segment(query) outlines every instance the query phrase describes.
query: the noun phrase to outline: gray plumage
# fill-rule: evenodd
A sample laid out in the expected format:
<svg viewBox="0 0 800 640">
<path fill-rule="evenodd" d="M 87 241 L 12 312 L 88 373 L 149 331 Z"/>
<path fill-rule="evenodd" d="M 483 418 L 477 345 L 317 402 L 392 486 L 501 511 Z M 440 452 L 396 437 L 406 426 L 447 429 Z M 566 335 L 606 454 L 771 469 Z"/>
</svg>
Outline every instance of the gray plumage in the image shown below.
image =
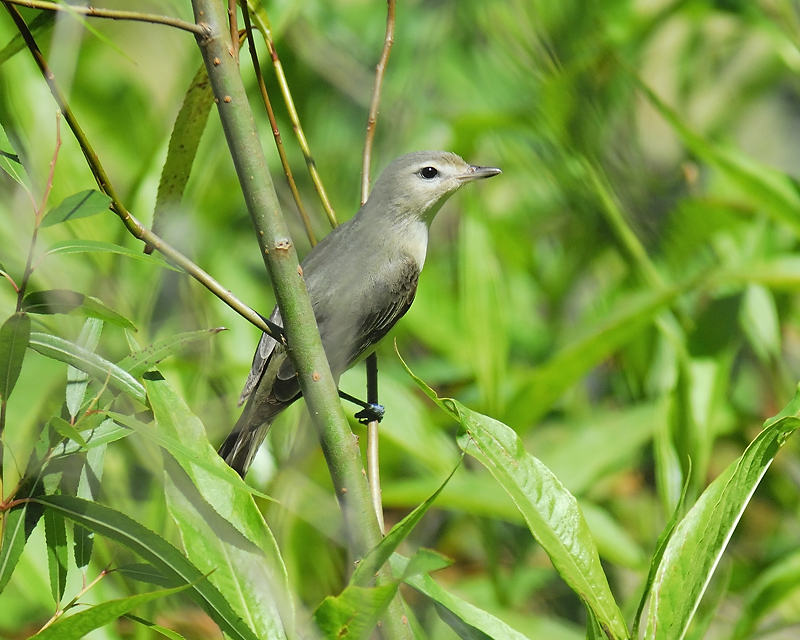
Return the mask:
<svg viewBox="0 0 800 640">
<path fill-rule="evenodd" d="M 303 273 L 327 358 L 336 384 L 344 372 L 369 353 L 411 306 L 425 259 L 430 223 L 447 198 L 466 182 L 498 175 L 499 168 L 470 166 L 455 154 L 437 151 L 424 151 L 401 156 L 387 167 L 376 182 L 369 198 L 353 218 L 335 229 L 313 248 L 302 263 Z M 282 345 L 264 333 L 261 338 L 239 404 L 246 403 L 244 411 L 218 452 L 229 465 L 244 477 L 275 416 L 301 396 L 295 371 Z M 269 319 L 282 326 L 280 312 L 276 306 Z"/>
</svg>

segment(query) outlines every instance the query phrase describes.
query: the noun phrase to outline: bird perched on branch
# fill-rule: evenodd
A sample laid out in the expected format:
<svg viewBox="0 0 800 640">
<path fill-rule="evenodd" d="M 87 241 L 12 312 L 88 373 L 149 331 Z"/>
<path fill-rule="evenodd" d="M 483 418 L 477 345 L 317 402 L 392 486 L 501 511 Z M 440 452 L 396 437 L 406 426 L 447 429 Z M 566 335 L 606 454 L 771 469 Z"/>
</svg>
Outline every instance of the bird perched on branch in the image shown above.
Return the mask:
<svg viewBox="0 0 800 640">
<path fill-rule="evenodd" d="M 465 183 L 501 174 L 499 168 L 470 165 L 452 152 L 424 151 L 401 156 L 387 167 L 376 182 L 368 200 L 351 220 L 336 228 L 309 252 L 301 266 L 328 362 L 336 384 L 344 372 L 369 353 L 411 306 L 426 255 L 429 225 L 446 200 Z M 275 416 L 301 396 L 296 373 L 283 344 L 263 333 L 254 356 L 252 367 L 238 404 L 247 403 L 241 416 L 218 452 L 229 465 L 244 477 Z M 280 311 L 276 306 L 270 317 L 271 321 L 282 326 Z"/>
</svg>

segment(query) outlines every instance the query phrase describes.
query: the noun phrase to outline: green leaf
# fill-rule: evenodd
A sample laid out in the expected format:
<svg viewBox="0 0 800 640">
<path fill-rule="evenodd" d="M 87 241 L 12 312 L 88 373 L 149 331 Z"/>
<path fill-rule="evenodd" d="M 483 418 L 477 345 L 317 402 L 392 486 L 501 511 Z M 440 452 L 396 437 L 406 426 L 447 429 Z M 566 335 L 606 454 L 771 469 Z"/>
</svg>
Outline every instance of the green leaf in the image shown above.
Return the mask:
<svg viewBox="0 0 800 640">
<path fill-rule="evenodd" d="M 594 613 L 610 638 L 628 638 L 628 633 L 624 620 L 611 592 L 593 539 L 576 500 L 542 462 L 526 452 L 519 437 L 511 428 L 493 419 L 474 412 L 455 400 L 441 399 L 422 381 L 409 372 L 421 389 L 462 426 L 464 433 L 458 436 L 459 447 L 483 464 L 512 498 L 534 536 L 549 556 L 554 566 L 563 579 Z"/>
<path fill-rule="evenodd" d="M 448 592 L 437 584 L 429 575 L 408 575 L 404 578 L 404 582 L 434 601 L 437 605 L 437 609 L 442 619 L 450 625 L 463 638 L 474 638 L 500 640 L 528 640 L 525 636 L 512 628 L 501 620 Z M 390 560 L 394 575 L 402 575 L 407 567 L 409 560 L 395 553 Z"/>
<path fill-rule="evenodd" d="M 135 608 L 157 599 L 184 591 L 194 585 L 188 584 L 177 587 L 125 597 L 120 599 L 107 601 L 69 616 L 64 616 L 60 618 L 52 625 L 32 637 L 38 640 L 79 640 L 92 631 L 100 628 L 115 621 Z"/>
<path fill-rule="evenodd" d="M 166 628 L 154 623 L 130 614 L 126 614 L 124 617 L 133 621 L 161 634 L 171 640 L 186 640 L 184 636 L 175 631 Z"/>
<path fill-rule="evenodd" d="M 375 587 L 363 587 L 364 577 L 372 577 L 363 572 L 359 579 L 354 578 L 339 596 L 325 598 L 315 611 L 313 618 L 318 628 L 324 633 L 325 637 L 333 640 L 341 638 L 368 638 L 397 592 L 400 582 L 408 577 L 442 569 L 450 565 L 451 561 L 435 551 L 420 548 L 407 563 L 397 580 Z M 381 566 L 373 562 L 373 566 Z"/>
<path fill-rule="evenodd" d="M 650 591 L 650 603 L 645 638 L 658 639 L 680 639 L 684 637 L 702 596 L 745 508 L 774 457 L 800 423 L 800 390 L 781 413 L 766 421 L 764 429 L 747 448 L 741 457 L 727 468 L 703 493 L 675 530 L 665 550 Z"/>
<path fill-rule="evenodd" d="M 49 421 L 50 425 L 59 435 L 72 440 L 79 444 L 82 448 L 86 448 L 87 443 L 75 427 L 62 418 L 54 416 Z"/>
<path fill-rule="evenodd" d="M 219 466 L 211 455 L 198 455 L 197 451 L 191 445 L 183 443 L 168 434 L 169 430 L 162 427 L 163 422 L 151 426 L 140 421 L 133 417 L 114 412 L 105 413 L 113 420 L 141 435 L 166 450 L 181 463 L 195 466 L 227 484 L 250 494 L 272 501 L 271 497 L 247 485 L 241 477 L 233 471 L 235 478 L 228 471 L 232 471 L 227 465 Z M 211 448 L 216 458 L 221 460 L 215 450 Z"/>
<path fill-rule="evenodd" d="M 253 498 L 257 492 L 251 488 L 222 460 L 208 441 L 204 426 L 162 377 L 157 374 L 146 374 L 145 382 L 158 429 L 147 429 L 170 441 L 166 448 L 173 458 L 165 457 L 168 508 L 180 531 L 189 557 L 204 570 L 214 569 L 211 579 L 254 630 L 265 632 L 269 638 L 285 638 L 284 624 L 290 631 L 294 616 L 287 571 L 276 542 Z M 183 471 L 174 464 L 173 459 L 179 463 Z"/>
<path fill-rule="evenodd" d="M 18 312 L 10 316 L 0 328 L 0 401 L 7 401 L 18 379 L 30 337 L 30 319 L 27 314 Z"/>
<path fill-rule="evenodd" d="M 183 333 L 159 340 L 119 361 L 118 366 L 127 371 L 133 376 L 138 378 L 148 371 L 152 369 L 160 362 L 170 356 L 181 351 L 198 342 L 208 339 L 227 329 L 222 327 Z"/>
<path fill-rule="evenodd" d="M 36 35 L 40 32 L 50 28 L 55 23 L 57 12 L 42 11 L 31 21 L 28 27 L 32 34 Z M 26 49 L 25 42 L 21 34 L 17 33 L 5 47 L 0 52 L 0 65 L 7 61 L 17 53 Z"/>
<path fill-rule="evenodd" d="M 99 495 L 104 465 L 106 449 L 105 445 L 93 447 L 87 450 L 81 470 L 77 491 L 77 497 L 88 500 L 96 500 Z M 93 548 L 94 532 L 76 523 L 73 527 L 74 556 L 77 568 L 82 568 L 89 565 Z"/>
<path fill-rule="evenodd" d="M 45 535 L 51 590 L 56 605 L 60 604 L 66 584 L 68 565 L 68 558 L 66 528 L 66 524 L 62 515 L 56 511 L 46 510 L 44 514 Z"/>
<path fill-rule="evenodd" d="M 96 190 L 87 190 L 65 198 L 61 203 L 46 214 L 42 220 L 41 227 L 47 227 L 70 220 L 88 217 L 107 211 L 111 202 L 110 197 Z"/>
<path fill-rule="evenodd" d="M 20 158 L 15 151 L 14 146 L 0 123 L 0 168 L 4 171 L 24 189 L 30 191 L 30 180 Z M 4 60 L 4 55 L 12 45 L 10 44 L 0 52 L 0 65 Z"/>
<path fill-rule="evenodd" d="M 80 431 L 86 444 L 85 449 L 90 450 L 94 448 L 101 447 L 111 442 L 117 441 L 134 433 L 131 429 L 120 425 L 116 423 L 110 418 L 101 416 L 104 420 L 96 427 Z M 71 455 L 83 449 L 81 445 L 71 440 L 67 440 L 58 445 L 53 453 L 53 457 L 67 456 Z"/>
<path fill-rule="evenodd" d="M 159 182 L 153 219 L 153 230 L 158 234 L 164 223 L 163 218 L 169 208 L 180 205 L 182 198 L 208 117 L 214 103 L 214 96 L 205 66 L 201 65 L 185 95 L 181 109 L 177 116 L 170 139 L 167 155 Z"/>
<path fill-rule="evenodd" d="M 392 583 L 370 588 L 350 586 L 338 597 L 327 596 L 314 612 L 313 620 L 324 638 L 332 640 L 345 637 L 357 640 L 369 638 L 383 613 L 397 592 L 397 584 Z"/>
<path fill-rule="evenodd" d="M 642 595 L 633 621 L 631 638 L 639 638 L 639 628 L 642 614 L 647 603 L 649 592 L 654 581 L 656 573 L 663 557 L 664 552 L 678 524 L 684 506 L 685 500 L 691 481 L 691 465 L 690 463 L 682 490 L 673 513 L 657 540 L 655 551 L 651 560 L 649 571 L 642 590 Z"/>
<path fill-rule="evenodd" d="M 29 346 L 41 354 L 52 359 L 64 362 L 89 374 L 102 383 L 106 383 L 115 390 L 123 392 L 144 404 L 146 403 L 146 395 L 144 387 L 126 371 L 105 359 L 75 344 L 58 337 L 47 334 L 37 333 L 31 333 Z"/>
<path fill-rule="evenodd" d="M 35 502 L 48 508 L 57 510 L 67 518 L 95 532 L 128 548 L 156 567 L 168 578 L 176 583 L 189 585 L 191 594 L 227 635 L 236 640 L 257 640 L 257 638 L 234 611 L 223 596 L 181 552 L 161 537 L 126 515 L 97 503 L 70 496 L 54 495 L 37 498 Z"/>
<path fill-rule="evenodd" d="M 66 405 L 73 421 L 79 412 L 84 400 L 89 380 L 88 374 L 73 367 L 68 367 L 67 374 L 67 385 L 65 395 Z M 95 318 L 89 318 L 85 322 L 76 344 L 91 352 L 95 352 L 98 345 L 104 322 Z"/>
<path fill-rule="evenodd" d="M 65 314 L 78 310 L 87 316 L 112 323 L 127 329 L 136 330 L 135 325 L 128 319 L 103 304 L 100 300 L 74 291 L 61 289 L 33 292 L 25 297 L 22 304 L 22 310 L 29 313 L 40 314 Z"/>
<path fill-rule="evenodd" d="M 458 468 L 458 465 L 433 494 L 392 528 L 390 532 L 380 541 L 378 545 L 369 551 L 359 563 L 349 581 L 349 585 L 360 586 L 366 586 L 371 583 L 375 575 L 389 559 L 399 546 L 410 534 L 441 493 Z"/>
<path fill-rule="evenodd" d="M 63 254 L 90 253 L 111 253 L 121 255 L 175 271 L 183 273 L 183 270 L 172 265 L 160 258 L 143 253 L 141 249 L 136 250 L 106 242 L 91 240 L 69 240 L 53 244 L 44 254 L 45 256 Z"/>
</svg>

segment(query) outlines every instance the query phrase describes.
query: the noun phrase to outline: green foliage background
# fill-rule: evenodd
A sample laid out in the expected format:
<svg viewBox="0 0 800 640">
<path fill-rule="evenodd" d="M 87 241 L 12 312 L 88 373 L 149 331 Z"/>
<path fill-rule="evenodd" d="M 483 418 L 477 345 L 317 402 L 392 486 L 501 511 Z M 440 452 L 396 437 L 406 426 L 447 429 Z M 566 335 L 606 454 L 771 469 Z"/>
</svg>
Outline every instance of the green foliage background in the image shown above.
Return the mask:
<svg viewBox="0 0 800 640">
<path fill-rule="evenodd" d="M 501 166 L 503 176 L 463 190 L 447 204 L 433 225 L 428 257 L 415 304 L 392 334 L 409 367 L 437 391 L 509 425 L 579 500 L 626 620 L 633 617 L 656 541 L 676 506 L 688 473 L 688 505 L 755 437 L 764 421 L 789 402 L 800 373 L 798 318 L 800 199 L 798 173 L 800 22 L 793 2 L 509 0 L 401 1 L 380 113 L 373 165 L 374 175 L 400 153 L 427 148 L 451 149 L 473 163 Z M 156 25 L 90 20 L 91 33 L 66 13 L 37 37 L 128 209 L 149 225 L 169 136 L 184 94 L 201 61 L 192 35 Z M 35 290 L 65 288 L 92 295 L 134 322 L 140 346 L 177 333 L 222 326 L 230 329 L 160 364 L 159 369 L 219 443 L 236 419 L 236 401 L 257 340 L 257 331 L 189 278 L 121 255 L 82 254 L 42 257 L 30 283 Z M 440 584 L 532 637 L 582 638 L 586 621 L 581 600 L 566 587 L 493 478 L 468 462 L 459 469 L 403 548 L 432 547 L 456 561 L 435 577 Z M 373 69 L 384 38 L 385 3 L 372 0 L 283 0 L 267 6 L 277 47 L 317 165 L 341 221 L 358 207 L 360 162 Z M 797 444 L 790 440 L 745 512 L 690 631 L 693 637 L 792 637 L 800 624 Z M 309 610 L 340 588 L 348 570 L 340 518 L 316 437 L 299 402 L 272 429 L 269 452 L 258 460 L 248 480 L 279 503 L 258 500 L 278 541 L 299 606 Z M 211 114 L 181 208 L 171 212 L 163 236 L 264 315 L 274 303 L 215 111 Z M 423 396 L 399 364 L 389 339 L 381 348 L 383 498 L 391 525 L 440 487 L 459 460 L 455 423 Z M 0 122 L 25 162 L 37 198 L 42 195 L 56 138 L 55 105 L 26 50 L 0 64 Z M 158 446 L 132 436 L 108 446 L 100 500 L 175 541 L 177 532 L 166 511 Z M 8 496 L 42 426 L 64 401 L 65 365 L 29 351 L 7 410 L 4 498 Z M 9 586 L 0 596 L 0 637 L 28 637 L 53 614 L 42 531 L 37 529 Z M 0 268 L 17 278 L 24 270 L 34 213 L 23 191 L 3 172 L 0 177 Z M 41 230 L 39 248 L 76 237 L 139 247 L 110 212 Z M 95 185 L 76 143 L 64 126 L 50 205 Z M 190 637 L 217 637 L 191 602 L 176 596 L 148 604 L 147 616 Z M 328 230 L 271 74 L 266 73 L 284 141 L 319 237 Z M 272 171 L 301 255 L 309 248 L 281 172 L 266 118 L 256 109 Z M 420 624 L 432 639 L 455 637 L 430 604 L 408 591 Z M 84 317 L 34 316 L 34 329 L 77 340 Z M 143 590 L 139 584 L 112 573 L 87 596 L 99 602 Z M 123 330 L 107 324 L 96 352 L 115 362 L 130 352 Z M 135 560 L 110 543 L 98 541 L 90 577 L 106 566 Z M 122 621 L 96 637 L 152 637 L 149 630 Z M 191 6 L 174 0 L 135 8 L 191 18 Z M 1 281 L 0 318 L 14 313 L 15 291 Z M 363 370 L 347 374 L 342 388 L 363 396 Z M 0 46 L 16 33 L 6 14 L 0 17 Z M 80 575 L 72 571 L 66 593 L 80 590 Z M 252 69 L 243 62 L 243 73 L 256 101 Z"/>
</svg>

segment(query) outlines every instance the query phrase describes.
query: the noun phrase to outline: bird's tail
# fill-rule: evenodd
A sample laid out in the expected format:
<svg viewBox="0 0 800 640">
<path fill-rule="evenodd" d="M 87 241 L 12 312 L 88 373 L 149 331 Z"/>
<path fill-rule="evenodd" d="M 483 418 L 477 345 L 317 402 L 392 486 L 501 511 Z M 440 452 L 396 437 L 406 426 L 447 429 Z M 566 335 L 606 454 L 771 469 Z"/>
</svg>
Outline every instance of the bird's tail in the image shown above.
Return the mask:
<svg viewBox="0 0 800 640">
<path fill-rule="evenodd" d="M 257 452 L 264 440 L 271 425 L 271 421 L 256 425 L 247 424 L 247 420 L 243 419 L 247 413 L 246 411 L 239 419 L 231 432 L 220 447 L 218 452 L 225 462 L 243 478 L 246 474 Z"/>
<path fill-rule="evenodd" d="M 292 402 L 261 401 L 257 403 L 255 394 L 248 399 L 244 410 L 230 433 L 218 450 L 219 455 L 223 458 L 226 463 L 244 478 L 259 448 L 264 441 L 273 421 L 281 411 L 287 407 Z"/>
</svg>

